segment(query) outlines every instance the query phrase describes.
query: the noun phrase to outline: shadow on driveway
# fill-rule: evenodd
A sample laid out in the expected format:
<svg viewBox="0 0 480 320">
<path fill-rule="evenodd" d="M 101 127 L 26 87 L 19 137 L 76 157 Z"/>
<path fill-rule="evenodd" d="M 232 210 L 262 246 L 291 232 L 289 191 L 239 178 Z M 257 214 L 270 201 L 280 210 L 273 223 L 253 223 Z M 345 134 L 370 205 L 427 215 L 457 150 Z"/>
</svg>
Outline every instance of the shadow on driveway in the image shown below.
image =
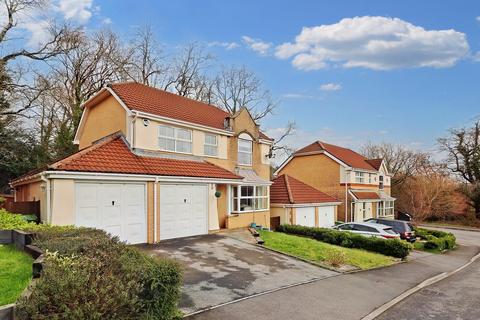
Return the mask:
<svg viewBox="0 0 480 320">
<path fill-rule="evenodd" d="M 262 248 L 228 237 L 214 234 L 208 235 L 163 241 L 159 244 L 142 246 L 141 248 L 151 254 L 176 259 L 184 266 L 184 278 L 183 293 L 179 308 L 187 315 L 188 314 L 256 294 L 292 285 L 329 277 L 338 273 L 320 268 L 293 258 L 287 257 Z"/>
</svg>

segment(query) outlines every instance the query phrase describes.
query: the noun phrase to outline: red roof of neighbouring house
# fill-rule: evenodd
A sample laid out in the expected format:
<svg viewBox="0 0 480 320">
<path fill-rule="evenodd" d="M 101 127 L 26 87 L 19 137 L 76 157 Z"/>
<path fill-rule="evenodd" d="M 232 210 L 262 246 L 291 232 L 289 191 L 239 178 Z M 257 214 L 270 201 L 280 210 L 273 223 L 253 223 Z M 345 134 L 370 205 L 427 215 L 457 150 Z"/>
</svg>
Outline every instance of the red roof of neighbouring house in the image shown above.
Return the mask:
<svg viewBox="0 0 480 320">
<path fill-rule="evenodd" d="M 365 192 L 351 191 L 352 194 L 359 200 L 368 200 L 377 199 L 381 199 L 377 192 Z"/>
<path fill-rule="evenodd" d="M 132 82 L 120 83 L 108 85 L 130 110 L 135 110 L 160 116 L 185 121 L 218 129 L 225 129 L 224 124 L 225 118 L 229 117 L 230 114 L 215 106 L 195 100 L 180 96 L 176 94 L 141 84 Z M 261 132 L 260 138 L 268 140 L 273 140 Z"/>
<path fill-rule="evenodd" d="M 316 203 L 324 203 L 339 202 L 339 200 L 308 185 L 288 175 L 281 175 L 273 180 L 273 183 L 270 187 L 270 202 L 280 204 L 293 204 Z"/>
<path fill-rule="evenodd" d="M 370 159 L 366 160 L 369 164 L 375 168 L 375 169 L 380 170 L 381 164 L 383 163 L 383 159 L 379 158 L 380 159 Z"/>
<path fill-rule="evenodd" d="M 349 166 L 359 169 L 372 170 L 378 171 L 379 168 L 378 161 L 382 159 L 369 159 L 350 149 L 345 148 L 323 142 L 319 141 L 315 141 L 315 142 L 307 146 L 296 151 L 294 154 L 295 155 L 312 152 L 325 151 L 329 153 L 339 160 L 343 162 Z M 378 168 L 376 167 L 378 164 Z"/>
<path fill-rule="evenodd" d="M 152 156 L 140 156 L 132 152 L 121 134 L 115 133 L 72 155 L 56 162 L 48 166 L 46 170 L 85 172 L 114 173 L 125 174 L 138 174 L 162 176 L 177 176 L 207 178 L 230 179 L 240 179 L 243 178 L 227 170 L 213 164 L 204 161 L 184 160 L 175 159 Z"/>
</svg>

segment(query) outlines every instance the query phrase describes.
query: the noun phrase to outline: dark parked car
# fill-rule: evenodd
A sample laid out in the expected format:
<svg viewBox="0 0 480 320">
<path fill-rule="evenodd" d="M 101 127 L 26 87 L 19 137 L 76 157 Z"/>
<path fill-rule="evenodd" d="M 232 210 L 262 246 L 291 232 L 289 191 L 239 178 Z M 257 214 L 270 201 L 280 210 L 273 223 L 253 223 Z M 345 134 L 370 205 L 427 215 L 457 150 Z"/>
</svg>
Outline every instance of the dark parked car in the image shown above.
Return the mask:
<svg viewBox="0 0 480 320">
<path fill-rule="evenodd" d="M 365 221 L 366 222 L 370 223 L 374 223 L 386 225 L 392 227 L 393 230 L 399 234 L 401 239 L 406 240 L 410 242 L 414 242 L 416 241 L 416 237 L 413 226 L 410 222 L 405 221 L 388 219 L 378 218 L 373 218 Z"/>
</svg>

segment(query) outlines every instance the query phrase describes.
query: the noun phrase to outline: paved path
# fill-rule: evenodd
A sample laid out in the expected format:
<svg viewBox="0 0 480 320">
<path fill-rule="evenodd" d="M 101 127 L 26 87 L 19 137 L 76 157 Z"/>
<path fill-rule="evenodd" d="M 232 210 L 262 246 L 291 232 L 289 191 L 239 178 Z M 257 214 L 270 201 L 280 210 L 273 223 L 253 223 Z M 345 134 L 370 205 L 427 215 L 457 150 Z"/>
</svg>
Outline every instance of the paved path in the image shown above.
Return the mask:
<svg viewBox="0 0 480 320">
<path fill-rule="evenodd" d="M 334 277 L 256 297 L 222 307 L 194 316 L 193 319 L 245 319 L 249 318 L 260 319 L 360 319 L 375 309 L 426 279 L 434 276 L 442 272 L 450 271 L 462 265 L 478 252 L 477 247 L 463 247 L 444 255 L 434 255 L 428 254 L 416 257 L 413 261 L 386 268 Z"/>
<path fill-rule="evenodd" d="M 394 319 L 398 320 L 417 319 L 435 319 L 476 320 L 480 319 L 480 308 L 478 303 L 480 300 L 480 259 L 473 263 L 473 264 L 452 276 L 424 289 L 421 290 L 395 306 L 376 319 L 383 320 Z M 459 243 L 478 245 L 480 244 L 480 233 L 478 232 L 455 230 L 447 230 L 455 234 Z"/>
</svg>

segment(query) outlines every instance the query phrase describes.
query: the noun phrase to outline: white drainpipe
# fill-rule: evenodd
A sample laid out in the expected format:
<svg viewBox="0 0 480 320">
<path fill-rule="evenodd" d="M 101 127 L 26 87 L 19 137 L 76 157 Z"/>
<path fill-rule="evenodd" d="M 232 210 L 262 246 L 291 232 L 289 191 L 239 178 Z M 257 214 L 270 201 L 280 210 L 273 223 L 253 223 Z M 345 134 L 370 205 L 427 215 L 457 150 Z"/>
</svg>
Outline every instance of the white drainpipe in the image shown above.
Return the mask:
<svg viewBox="0 0 480 320">
<path fill-rule="evenodd" d="M 153 193 L 154 191 L 154 226 L 153 231 L 154 229 L 154 237 L 153 235 L 154 242 L 157 242 L 157 212 L 158 214 L 157 205 L 157 196 L 158 198 L 157 191 L 158 177 L 155 177 L 154 186 Z"/>
<path fill-rule="evenodd" d="M 349 175 L 349 171 L 347 170 L 345 170 L 345 175 L 346 173 L 345 180 L 345 204 L 344 208 L 345 212 L 344 222 L 347 223 L 348 221 L 348 189 Z"/>
<path fill-rule="evenodd" d="M 45 193 L 46 191 L 46 211 L 47 223 L 50 224 L 51 224 L 52 219 L 51 206 L 51 184 L 50 179 L 46 178 L 46 175 L 43 173 L 41 176 L 41 180 L 45 182 L 46 184 Z"/>
</svg>

